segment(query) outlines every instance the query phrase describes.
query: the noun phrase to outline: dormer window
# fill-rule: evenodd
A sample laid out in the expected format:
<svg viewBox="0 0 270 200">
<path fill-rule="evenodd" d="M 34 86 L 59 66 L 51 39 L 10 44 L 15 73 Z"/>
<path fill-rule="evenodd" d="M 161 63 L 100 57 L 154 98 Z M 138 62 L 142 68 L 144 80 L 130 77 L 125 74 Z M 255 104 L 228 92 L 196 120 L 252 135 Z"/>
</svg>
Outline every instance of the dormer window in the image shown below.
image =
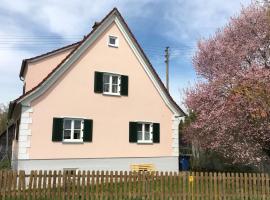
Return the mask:
<svg viewBox="0 0 270 200">
<path fill-rule="evenodd" d="M 109 46 L 112 47 L 118 47 L 119 43 L 118 42 L 118 38 L 114 36 L 109 36 L 108 43 Z"/>
</svg>

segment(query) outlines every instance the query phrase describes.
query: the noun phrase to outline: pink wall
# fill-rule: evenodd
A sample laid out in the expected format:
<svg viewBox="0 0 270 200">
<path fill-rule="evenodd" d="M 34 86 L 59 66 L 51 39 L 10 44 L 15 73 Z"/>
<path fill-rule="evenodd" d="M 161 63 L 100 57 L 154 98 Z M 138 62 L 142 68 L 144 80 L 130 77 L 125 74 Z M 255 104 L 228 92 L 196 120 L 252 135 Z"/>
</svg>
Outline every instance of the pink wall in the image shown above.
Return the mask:
<svg viewBox="0 0 270 200">
<path fill-rule="evenodd" d="M 73 49 L 74 48 L 72 48 L 64 51 L 62 51 L 54 55 L 52 55 L 44 59 L 29 63 L 25 73 L 25 84 L 26 82 L 25 93 L 34 87 L 42 80 L 68 55 Z"/>
<path fill-rule="evenodd" d="M 162 99 L 149 78 L 133 53 L 117 26 L 113 24 L 64 75 L 44 94 L 32 103 L 33 110 L 32 117 L 33 122 L 30 128 L 32 129 L 31 144 L 29 151 L 30 159 L 69 158 L 87 158 L 110 157 L 123 157 L 172 156 L 172 113 L 168 108 Z M 52 131 L 52 123 L 53 117 L 64 117 L 62 116 L 79 117 L 93 119 L 93 140 L 91 143 L 77 144 L 66 144 L 51 141 Z M 107 96 L 94 93 L 94 71 L 103 71 L 113 72 L 129 76 L 129 93 L 128 97 Z M 147 121 L 160 123 L 161 129 L 160 144 L 143 144 L 129 143 L 129 121 Z M 108 35 L 113 35 L 119 37 L 119 48 L 112 48 L 107 46 Z M 46 69 L 47 63 L 40 64 L 40 69 Z"/>
</svg>

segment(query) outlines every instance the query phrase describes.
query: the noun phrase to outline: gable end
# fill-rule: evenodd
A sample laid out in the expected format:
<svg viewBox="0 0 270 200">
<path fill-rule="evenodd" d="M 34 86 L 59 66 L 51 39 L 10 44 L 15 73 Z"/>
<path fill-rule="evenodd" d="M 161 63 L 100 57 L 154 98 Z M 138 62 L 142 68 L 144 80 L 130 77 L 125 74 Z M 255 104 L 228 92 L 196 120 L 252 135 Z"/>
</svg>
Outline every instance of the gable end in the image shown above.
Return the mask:
<svg viewBox="0 0 270 200">
<path fill-rule="evenodd" d="M 20 102 L 24 105 L 29 105 L 31 101 L 39 96 L 45 92 L 52 84 L 56 82 L 61 75 L 79 58 L 82 54 L 105 30 L 111 23 L 115 22 L 123 34 L 125 38 L 130 46 L 132 50 L 142 65 L 145 71 L 153 83 L 162 98 L 171 111 L 176 115 L 185 116 L 185 114 L 181 108 L 175 102 L 170 95 L 159 77 L 148 59 L 137 41 L 119 12 L 115 7 L 100 23 L 99 26 L 92 30 L 75 48 L 50 74 L 34 88 L 15 100 L 18 104 Z"/>
</svg>

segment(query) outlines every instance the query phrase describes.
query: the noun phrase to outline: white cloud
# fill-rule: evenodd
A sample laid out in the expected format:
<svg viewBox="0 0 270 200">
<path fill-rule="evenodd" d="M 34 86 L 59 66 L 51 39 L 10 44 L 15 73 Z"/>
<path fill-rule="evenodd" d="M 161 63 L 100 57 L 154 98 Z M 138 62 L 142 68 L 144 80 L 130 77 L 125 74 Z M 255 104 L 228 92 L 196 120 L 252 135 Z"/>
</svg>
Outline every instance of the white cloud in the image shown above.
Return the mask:
<svg viewBox="0 0 270 200">
<path fill-rule="evenodd" d="M 197 40 L 202 37 L 208 37 L 210 33 L 211 35 L 216 28 L 220 28 L 226 24 L 231 16 L 235 15 L 240 12 L 241 7 L 250 4 L 251 0 L 201 0 L 185 1 L 179 0 L 173 2 L 170 11 L 165 14 L 164 20 L 168 21 L 170 28 L 164 33 L 168 36 L 173 38 L 177 41 L 189 41 L 193 46 Z"/>
<path fill-rule="evenodd" d="M 1 26 L 0 35 L 0 102 L 7 102 L 21 95 L 21 84 L 18 75 L 22 59 L 37 55 L 37 51 L 26 49 L 18 49 L 16 43 L 3 45 L 1 42 L 4 40 L 3 36 L 32 36 L 46 34 L 56 34 L 67 38 L 70 36 L 80 37 L 90 31 L 94 21 L 100 21 L 114 6 L 118 8 L 126 19 L 134 21 L 139 18 L 145 20 L 151 20 L 155 23 L 157 27 L 161 26 L 159 33 L 177 45 L 177 42 L 187 42 L 192 48 L 199 36 L 205 36 L 211 33 L 218 27 L 223 26 L 230 16 L 236 13 L 241 7 L 242 2 L 245 6 L 250 0 L 196 0 L 192 1 L 180 0 L 171 0 L 167 1 L 155 0 L 131 0 L 127 1 L 107 0 L 93 0 L 89 1 L 65 0 L 41 0 L 37 1 L 27 0 L 2 0 L 0 6 L 0 20 Z M 179 77 L 172 77 L 172 95 L 178 97 L 178 85 L 173 82 L 179 80 Z M 154 63 L 162 72 L 163 58 Z M 137 24 L 138 30 L 143 31 L 148 31 L 149 27 L 145 27 Z M 174 56 L 182 55 L 182 51 L 176 51 Z M 188 53 L 183 49 L 188 57 L 194 50 L 191 49 Z"/>
</svg>

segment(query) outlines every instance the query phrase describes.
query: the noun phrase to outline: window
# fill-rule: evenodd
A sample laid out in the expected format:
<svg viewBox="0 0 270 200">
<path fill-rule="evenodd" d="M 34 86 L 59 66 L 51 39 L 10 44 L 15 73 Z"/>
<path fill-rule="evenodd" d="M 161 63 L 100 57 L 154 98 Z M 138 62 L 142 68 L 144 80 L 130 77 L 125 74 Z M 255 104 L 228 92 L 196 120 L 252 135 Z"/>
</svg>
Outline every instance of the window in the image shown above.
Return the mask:
<svg viewBox="0 0 270 200">
<path fill-rule="evenodd" d="M 63 141 L 80 142 L 84 140 L 82 140 L 83 134 L 83 120 L 81 119 L 72 119 L 66 118 L 64 119 L 63 128 Z"/>
<path fill-rule="evenodd" d="M 137 130 L 137 142 L 140 143 L 152 143 L 153 141 L 153 124 L 151 123 L 138 123 Z"/>
<path fill-rule="evenodd" d="M 155 171 L 155 166 L 152 164 L 132 164 L 131 167 L 131 171 L 138 172 L 148 172 L 146 171 L 150 172 Z"/>
<path fill-rule="evenodd" d="M 77 142 L 92 142 L 93 128 L 93 121 L 92 119 L 74 118 L 69 118 L 55 117 L 53 118 L 52 129 L 52 141 L 55 142 L 72 142 L 70 143 Z"/>
<path fill-rule="evenodd" d="M 108 45 L 112 47 L 118 47 L 118 38 L 114 36 L 109 36 L 109 40 L 108 38 L 109 42 L 108 40 Z"/>
<path fill-rule="evenodd" d="M 121 77 L 120 75 L 104 73 L 103 76 L 103 93 L 106 94 L 111 94 L 120 95 L 120 87 Z"/>
<path fill-rule="evenodd" d="M 132 143 L 155 143 L 160 143 L 160 125 L 159 123 L 145 122 L 141 122 L 143 121 L 137 122 L 131 122 L 133 121 L 129 122 L 129 142 Z"/>
<path fill-rule="evenodd" d="M 66 175 L 71 175 L 72 176 L 77 174 L 77 170 L 79 169 L 75 168 L 64 168 L 63 170 L 63 174 Z"/>
<path fill-rule="evenodd" d="M 94 76 L 94 92 L 96 93 L 100 93 L 113 95 L 118 96 L 128 96 L 129 84 L 129 77 L 125 75 L 116 74 L 108 72 L 99 72 L 95 71 Z"/>
</svg>

